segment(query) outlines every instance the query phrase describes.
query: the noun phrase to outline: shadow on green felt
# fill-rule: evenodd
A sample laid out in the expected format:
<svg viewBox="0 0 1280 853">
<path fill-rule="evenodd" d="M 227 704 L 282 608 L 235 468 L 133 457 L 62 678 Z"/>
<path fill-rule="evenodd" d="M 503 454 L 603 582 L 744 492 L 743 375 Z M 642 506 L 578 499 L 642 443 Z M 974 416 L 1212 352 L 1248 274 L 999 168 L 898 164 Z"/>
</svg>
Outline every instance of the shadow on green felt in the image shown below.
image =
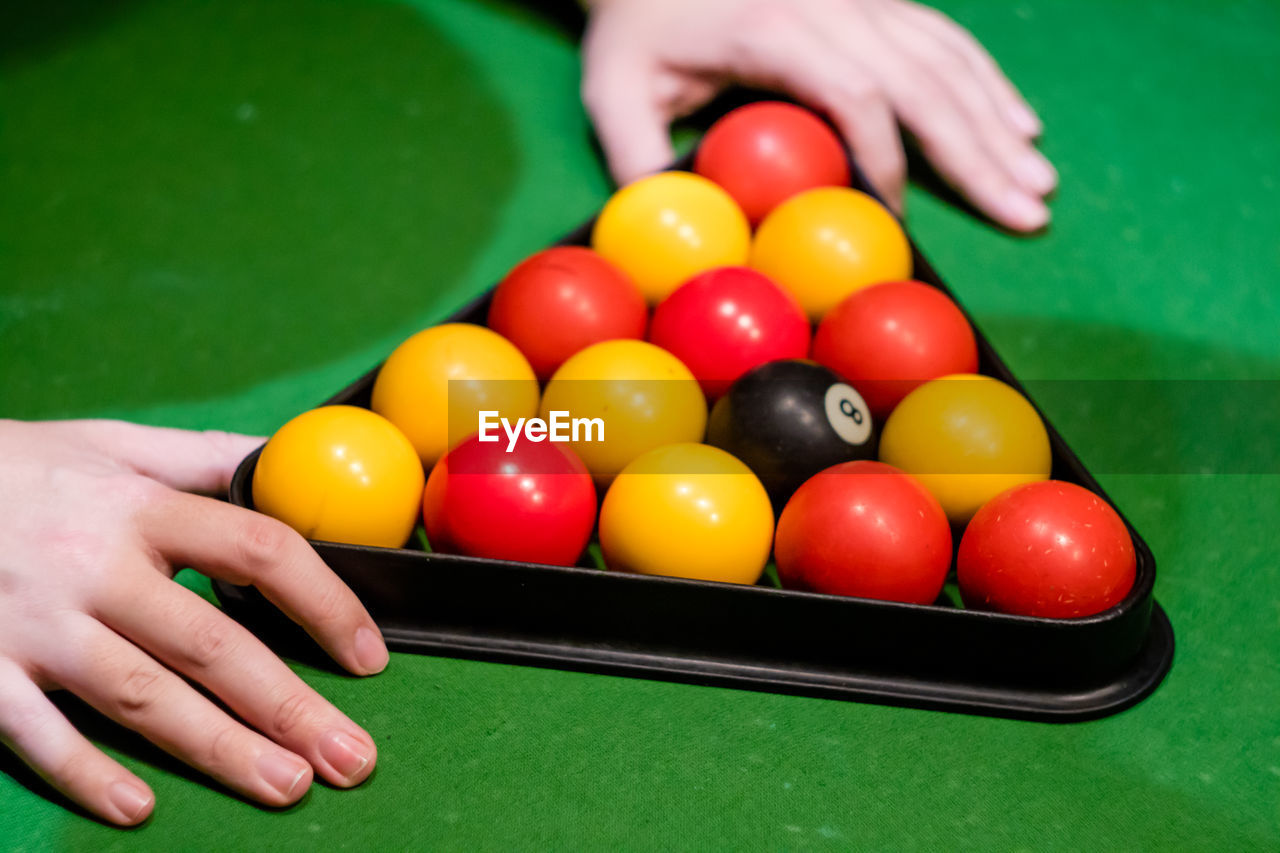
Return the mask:
<svg viewBox="0 0 1280 853">
<path fill-rule="evenodd" d="M 0 7 L 0 70 L 21 67 L 54 54 L 78 40 L 89 38 L 111 26 L 144 0 L 15 0 Z"/>
<path fill-rule="evenodd" d="M 981 317 L 977 323 L 1066 440 L 1095 475 L 1148 474 L 1280 474 L 1280 449 L 1266 425 L 1280 422 L 1280 364 L 1274 360 L 1114 326 L 1031 317 Z"/>
<path fill-rule="evenodd" d="M 7 254 L 0 323 L 8 357 L 0 361 L 0 379 L 12 417 L 62 416 L 188 399 L 193 386 L 210 395 L 232 393 L 366 347 L 376 336 L 409 333 L 440 292 L 455 287 L 489 239 L 517 173 L 518 154 L 510 119 L 487 79 L 424 15 L 397 3 L 335 3 L 312 0 L 89 4 L 58 0 L 6 6 L 3 44 L 31 39 L 0 66 L 0 196 L 0 228 Z"/>
</svg>

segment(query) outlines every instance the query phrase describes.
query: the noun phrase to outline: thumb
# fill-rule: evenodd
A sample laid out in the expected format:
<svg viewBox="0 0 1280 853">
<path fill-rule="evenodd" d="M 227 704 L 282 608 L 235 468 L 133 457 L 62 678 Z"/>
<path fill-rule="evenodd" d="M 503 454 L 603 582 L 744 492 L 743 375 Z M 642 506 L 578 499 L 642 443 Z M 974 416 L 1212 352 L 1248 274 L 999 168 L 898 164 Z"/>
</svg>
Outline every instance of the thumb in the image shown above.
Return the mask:
<svg viewBox="0 0 1280 853">
<path fill-rule="evenodd" d="M 263 444 L 264 439 L 245 435 L 216 431 L 197 431 L 145 426 L 122 421 L 102 420 L 87 420 L 75 422 L 64 422 L 62 426 L 76 430 L 84 441 L 140 474 L 179 490 L 207 494 L 221 494 L 226 492 L 236 468 L 247 455 Z"/>
<path fill-rule="evenodd" d="M 668 128 L 668 117 L 660 106 L 653 90 L 653 72 L 637 62 L 612 57 L 585 65 L 582 95 L 585 107 L 592 121 L 613 177 L 621 185 L 662 169 L 675 158 Z"/>
</svg>

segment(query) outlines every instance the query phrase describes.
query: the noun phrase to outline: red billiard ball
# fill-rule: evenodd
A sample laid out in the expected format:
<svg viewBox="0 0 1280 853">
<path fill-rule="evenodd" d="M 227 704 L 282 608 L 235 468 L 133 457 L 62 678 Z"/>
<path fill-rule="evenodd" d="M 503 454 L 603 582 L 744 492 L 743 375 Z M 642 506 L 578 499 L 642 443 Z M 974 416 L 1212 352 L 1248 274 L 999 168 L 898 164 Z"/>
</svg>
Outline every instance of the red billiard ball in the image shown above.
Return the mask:
<svg viewBox="0 0 1280 853">
<path fill-rule="evenodd" d="M 501 434 L 497 442 L 482 442 L 478 433 L 465 440 L 434 466 L 424 490 L 423 515 L 428 540 L 433 550 L 479 557 L 569 566 L 578 560 L 589 540 L 596 519 L 597 495 L 593 481 L 584 465 L 565 444 L 530 440 L 523 433 L 509 453 L 507 436 Z"/>
<path fill-rule="evenodd" d="M 976 341 L 972 328 L 956 304 L 941 290 L 914 280 L 880 283 L 854 292 L 829 311 L 822 320 L 813 341 L 813 359 L 834 370 L 859 391 L 877 417 L 882 419 L 909 393 L 924 382 L 947 375 L 977 373 L 978 361 Z"/>
<path fill-rule="evenodd" d="M 563 245 L 540 251 L 513 268 L 496 288 L 488 315 L 488 326 L 513 343 L 523 353 L 540 379 L 548 379 L 568 357 L 595 343 L 618 338 L 643 339 L 648 316 L 645 300 L 638 287 L 619 269 L 589 248 Z"/>
<path fill-rule="evenodd" d="M 1018 486 L 996 496 L 976 513 L 965 530 L 958 553 L 957 580 L 966 607 L 1020 615 L 1059 618 L 1088 616 L 1110 608 L 1124 599 L 1136 580 L 1136 559 L 1132 539 L 1122 519 L 1110 505 L 1093 492 L 1072 483 L 1049 480 Z"/>
<path fill-rule="evenodd" d="M 855 460 L 828 468 L 802 484 L 784 508 L 777 527 L 775 557 L 783 587 L 832 594 L 929 605 L 939 597 L 949 569 L 952 553 L 951 530 L 944 511 L 930 493 L 912 477 L 885 463 Z"/>
<path fill-rule="evenodd" d="M 660 303 L 655 310 L 649 336 L 651 342 L 671 352 L 688 367 L 712 401 L 724 393 L 735 380 L 749 370 L 770 361 L 806 357 L 811 333 L 807 318 L 797 302 L 765 275 L 745 267 L 720 267 L 693 277 Z"/>
<path fill-rule="evenodd" d="M 851 180 L 848 160 L 841 140 L 823 120 L 808 110 L 789 103 L 765 101 L 746 105 L 732 111 L 713 124 L 702 140 L 695 158 L 695 171 L 720 185 L 738 202 L 754 226 L 779 203 L 803 191 L 824 186 L 847 186 Z"/>
</svg>

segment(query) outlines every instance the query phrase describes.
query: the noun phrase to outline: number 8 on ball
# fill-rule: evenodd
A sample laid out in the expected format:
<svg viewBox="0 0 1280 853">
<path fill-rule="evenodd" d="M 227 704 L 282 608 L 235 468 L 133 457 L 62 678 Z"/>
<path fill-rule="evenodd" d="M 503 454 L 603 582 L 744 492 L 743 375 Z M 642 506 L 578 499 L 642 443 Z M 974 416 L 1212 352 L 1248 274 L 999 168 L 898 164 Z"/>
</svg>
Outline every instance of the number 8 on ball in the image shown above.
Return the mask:
<svg viewBox="0 0 1280 853">
<path fill-rule="evenodd" d="M 760 478 L 778 509 L 803 482 L 821 470 L 843 462 L 875 458 L 877 433 L 869 408 L 859 393 L 828 368 L 806 360 L 781 360 L 768 363 L 743 375 L 714 406 L 709 422 L 708 443 L 726 450 L 747 464 Z"/>
</svg>

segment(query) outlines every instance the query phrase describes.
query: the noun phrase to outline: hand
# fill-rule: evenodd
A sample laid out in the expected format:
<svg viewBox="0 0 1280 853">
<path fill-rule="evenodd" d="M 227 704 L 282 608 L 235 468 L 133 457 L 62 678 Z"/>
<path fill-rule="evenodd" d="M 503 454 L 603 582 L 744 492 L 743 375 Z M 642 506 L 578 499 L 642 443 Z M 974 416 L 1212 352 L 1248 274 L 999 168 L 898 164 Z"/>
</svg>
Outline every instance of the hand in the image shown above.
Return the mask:
<svg viewBox="0 0 1280 853">
<path fill-rule="evenodd" d="M 847 141 L 870 181 L 895 210 L 901 211 L 907 166 L 897 124 L 911 132 L 939 173 L 981 210 L 1010 229 L 1034 230 L 1048 223 L 1049 211 L 1041 199 L 1057 185 L 1056 171 L 1031 143 L 1041 130 L 1040 121 L 975 38 L 945 15 L 907 0 L 588 0 L 592 10 L 583 46 L 583 96 L 616 179 L 622 184 L 663 167 L 674 157 L 666 125 L 674 118 L 700 107 L 727 85 L 734 82 L 786 92 L 826 113 Z"/>
<path fill-rule="evenodd" d="M 301 536 L 273 519 L 189 492 L 224 492 L 236 465 L 261 440 L 223 433 L 193 433 L 106 421 L 34 423 L 0 421 L 0 664 L 0 738 L 57 790 L 105 821 L 128 826 L 148 817 L 155 801 L 146 784 L 103 753 L 72 727 L 42 691 L 61 688 L 73 692 L 99 711 L 246 797 L 277 807 L 294 802 L 306 792 L 314 772 L 338 787 L 357 785 L 372 772 L 377 752 L 370 736 L 310 688 L 250 633 L 202 598 L 170 580 L 175 566 L 190 565 L 235 584 L 253 584 L 312 635 L 344 668 L 365 675 L 383 670 L 389 657 L 379 631 L 352 592 L 326 567 Z M 246 722 L 239 722 L 187 683 L 179 673 L 204 686 Z"/>
</svg>

